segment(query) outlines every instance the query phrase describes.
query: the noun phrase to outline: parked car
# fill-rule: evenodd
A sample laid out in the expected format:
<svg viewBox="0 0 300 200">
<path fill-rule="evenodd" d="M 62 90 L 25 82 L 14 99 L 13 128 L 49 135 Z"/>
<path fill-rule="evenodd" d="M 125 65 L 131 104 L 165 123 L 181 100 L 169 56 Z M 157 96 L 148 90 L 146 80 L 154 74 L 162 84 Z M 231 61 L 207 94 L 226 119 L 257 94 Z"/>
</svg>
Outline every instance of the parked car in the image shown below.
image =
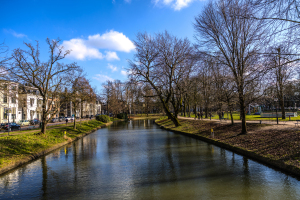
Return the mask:
<svg viewBox="0 0 300 200">
<path fill-rule="evenodd" d="M 21 129 L 20 125 L 19 125 L 15 123 L 6 123 L 4 127 L 4 130 L 8 130 L 12 131 L 13 130 L 20 130 Z"/>
<path fill-rule="evenodd" d="M 30 124 L 33 125 L 39 124 L 41 122 L 37 119 L 32 119 L 34 120 L 30 120 Z"/>
<path fill-rule="evenodd" d="M 19 124 L 21 126 L 26 126 L 30 125 L 30 122 L 27 120 L 21 120 L 16 124 Z"/>
<path fill-rule="evenodd" d="M 71 121 L 71 117 L 69 116 L 67 117 L 65 117 L 65 122 L 68 118 L 68 121 Z"/>
<path fill-rule="evenodd" d="M 5 123 L 1 123 L 0 125 L 0 129 L 4 129 L 5 125 Z"/>
<path fill-rule="evenodd" d="M 65 117 L 62 116 L 58 118 L 59 123 L 60 122 L 65 121 Z"/>
<path fill-rule="evenodd" d="M 60 121 L 57 119 L 59 118 L 52 118 L 51 121 L 53 123 Z"/>
</svg>

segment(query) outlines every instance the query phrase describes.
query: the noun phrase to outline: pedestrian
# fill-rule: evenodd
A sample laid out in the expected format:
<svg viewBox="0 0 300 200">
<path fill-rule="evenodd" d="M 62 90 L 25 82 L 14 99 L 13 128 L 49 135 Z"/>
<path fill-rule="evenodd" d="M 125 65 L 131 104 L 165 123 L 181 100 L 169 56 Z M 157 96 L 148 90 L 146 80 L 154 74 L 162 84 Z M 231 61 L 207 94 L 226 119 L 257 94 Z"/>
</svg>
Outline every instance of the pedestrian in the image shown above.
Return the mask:
<svg viewBox="0 0 300 200">
<path fill-rule="evenodd" d="M 92 117 L 91 116 L 90 114 L 90 121 Z"/>
<path fill-rule="evenodd" d="M 198 118 L 200 121 L 200 112 L 198 112 Z"/>
<path fill-rule="evenodd" d="M 66 119 L 66 126 L 68 122 L 68 119 Z"/>
<path fill-rule="evenodd" d="M 203 117 L 203 113 L 202 110 L 200 114 L 202 116 L 200 116 L 202 121 Z"/>
</svg>

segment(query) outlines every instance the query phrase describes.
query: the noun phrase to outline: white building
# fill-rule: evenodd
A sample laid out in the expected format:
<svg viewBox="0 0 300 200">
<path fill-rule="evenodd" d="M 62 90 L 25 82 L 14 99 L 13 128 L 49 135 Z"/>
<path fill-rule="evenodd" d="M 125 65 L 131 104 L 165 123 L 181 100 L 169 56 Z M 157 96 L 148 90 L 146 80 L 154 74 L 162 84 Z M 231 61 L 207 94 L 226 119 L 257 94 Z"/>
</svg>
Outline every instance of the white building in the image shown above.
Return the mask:
<svg viewBox="0 0 300 200">
<path fill-rule="evenodd" d="M 17 120 L 23 120 L 21 119 L 31 120 L 36 118 L 37 119 L 41 119 L 42 109 L 42 97 L 43 96 L 39 95 L 39 91 L 35 88 L 26 86 L 21 88 L 20 87 L 18 110 Z"/>
<path fill-rule="evenodd" d="M 0 94 L 0 123 L 8 123 L 8 119 L 11 122 L 16 122 L 17 118 L 18 102 L 18 84 L 16 83 L 5 81 L 1 82 L 0 85 L 1 89 Z"/>
</svg>

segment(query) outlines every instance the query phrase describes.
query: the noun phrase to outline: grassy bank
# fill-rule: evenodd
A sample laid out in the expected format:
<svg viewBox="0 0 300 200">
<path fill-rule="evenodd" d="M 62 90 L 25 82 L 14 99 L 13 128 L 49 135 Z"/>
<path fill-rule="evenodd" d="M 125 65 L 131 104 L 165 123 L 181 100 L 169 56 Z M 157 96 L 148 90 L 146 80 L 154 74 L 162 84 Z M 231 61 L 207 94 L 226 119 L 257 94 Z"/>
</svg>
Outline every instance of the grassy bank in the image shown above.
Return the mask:
<svg viewBox="0 0 300 200">
<path fill-rule="evenodd" d="M 22 134 L 0 137 L 0 170 L 6 167 L 13 165 L 18 162 L 28 157 L 56 146 L 56 145 L 70 141 L 75 138 L 83 134 L 91 131 L 105 124 L 104 123 L 94 120 L 83 122 L 77 124 L 77 129 L 75 130 L 70 126 L 60 126 L 47 130 L 46 134 L 37 135 L 38 130 L 34 131 L 21 131 Z M 63 133 L 66 132 L 66 135 Z"/>
<path fill-rule="evenodd" d="M 286 128 L 261 124 L 248 123 L 247 126 L 248 130 L 248 134 L 244 135 L 238 135 L 241 131 L 241 124 L 239 123 L 234 125 L 214 123 L 215 122 L 200 120 L 179 120 L 183 126 L 175 127 L 172 122 L 165 117 L 155 121 L 159 125 L 164 126 L 164 128 L 180 132 L 201 138 L 207 141 L 218 144 L 224 144 L 231 149 L 236 149 L 245 154 L 246 155 L 253 155 L 254 159 L 256 157 L 261 161 L 265 161 L 283 169 L 291 169 L 296 174 L 300 175 L 300 133 L 299 129 L 295 129 L 294 127 Z M 211 129 L 213 129 L 214 135 L 211 134 Z"/>
<path fill-rule="evenodd" d="M 273 118 L 267 117 L 269 118 L 262 117 L 259 115 L 246 115 L 246 120 L 249 121 L 257 121 L 261 120 L 266 121 L 275 121 L 278 119 L 274 117 Z M 298 112 L 298 117 L 292 117 L 289 119 L 289 117 L 285 117 L 287 118 L 285 119 L 278 118 L 280 122 L 281 121 L 287 121 L 291 120 L 292 121 L 300 120 L 300 116 Z M 234 112 L 233 115 L 233 119 L 236 120 L 240 120 L 240 114 L 238 112 Z M 219 119 L 219 117 L 217 113 L 213 112 L 212 115 L 212 119 Z M 231 120 L 230 114 L 226 112 L 224 114 L 224 118 Z M 191 113 L 190 117 L 192 118 L 195 118 L 195 114 Z M 186 113 L 186 117 L 189 117 L 187 114 Z M 184 115 L 179 115 L 182 116 Z"/>
<path fill-rule="evenodd" d="M 130 119 L 136 120 L 145 119 L 157 119 L 162 117 L 162 114 L 147 114 L 149 115 L 145 114 L 137 114 L 135 115 L 130 115 Z"/>
</svg>

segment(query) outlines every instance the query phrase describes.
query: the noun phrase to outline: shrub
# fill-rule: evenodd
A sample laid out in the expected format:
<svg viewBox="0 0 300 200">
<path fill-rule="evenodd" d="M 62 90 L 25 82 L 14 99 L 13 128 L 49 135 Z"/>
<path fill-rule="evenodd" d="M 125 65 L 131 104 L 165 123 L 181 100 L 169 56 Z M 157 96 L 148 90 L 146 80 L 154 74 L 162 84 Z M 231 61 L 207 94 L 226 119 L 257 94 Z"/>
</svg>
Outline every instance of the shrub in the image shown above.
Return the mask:
<svg viewBox="0 0 300 200">
<path fill-rule="evenodd" d="M 96 115 L 96 120 L 106 123 L 108 123 L 110 121 L 110 117 L 106 115 L 98 115 L 97 117 Z"/>
<path fill-rule="evenodd" d="M 118 115 L 117 113 L 117 118 L 120 119 L 126 119 L 124 120 L 128 119 L 127 113 L 119 113 Z"/>
</svg>

